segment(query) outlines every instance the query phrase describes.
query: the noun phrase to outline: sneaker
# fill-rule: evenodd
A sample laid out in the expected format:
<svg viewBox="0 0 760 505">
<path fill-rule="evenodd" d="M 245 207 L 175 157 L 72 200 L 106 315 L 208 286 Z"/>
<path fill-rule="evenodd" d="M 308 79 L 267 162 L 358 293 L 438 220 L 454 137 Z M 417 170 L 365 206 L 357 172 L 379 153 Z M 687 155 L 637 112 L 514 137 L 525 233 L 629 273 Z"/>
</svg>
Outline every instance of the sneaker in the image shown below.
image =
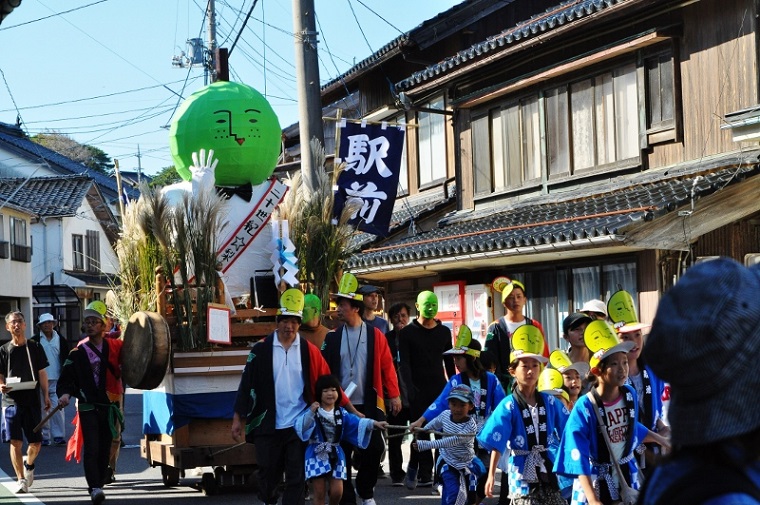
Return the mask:
<svg viewBox="0 0 760 505">
<path fill-rule="evenodd" d="M 407 468 L 406 475 L 404 481 L 404 485 L 410 490 L 414 490 L 417 486 L 417 469 Z"/>
<path fill-rule="evenodd" d="M 386 475 L 382 465 L 383 464 L 379 465 L 377 475 L 378 479 L 382 479 L 386 478 Z"/>
<path fill-rule="evenodd" d="M 432 479 L 428 479 L 430 480 L 420 480 L 418 484 L 417 483 L 418 487 L 424 488 L 431 487 L 433 486 L 433 482 Z"/>
<path fill-rule="evenodd" d="M 405 485 L 404 482 L 405 481 L 404 477 L 398 477 L 392 479 L 392 486 L 395 487 L 401 487 Z"/>
<path fill-rule="evenodd" d="M 376 505 L 376 500 L 375 502 L 374 498 L 369 498 L 367 499 L 362 499 L 362 505 Z"/>
<path fill-rule="evenodd" d="M 50 440 L 48 439 L 43 439 L 42 444 L 40 445 L 45 446 L 50 446 L 51 444 Z"/>
<path fill-rule="evenodd" d="M 106 496 L 101 488 L 93 488 L 92 492 L 91 493 L 91 499 L 93 503 L 97 505 L 101 503 L 105 500 Z"/>
<path fill-rule="evenodd" d="M 26 480 L 24 479 L 19 479 L 17 484 L 16 493 L 27 493 L 28 491 L 28 485 Z"/>
<path fill-rule="evenodd" d="M 116 481 L 115 476 L 115 472 L 109 466 L 106 471 L 105 481 L 104 484 L 110 484 L 115 482 Z"/>
<path fill-rule="evenodd" d="M 29 465 L 24 461 L 24 479 L 28 487 L 32 487 L 34 480 L 34 469 L 35 469 L 34 465 Z"/>
<path fill-rule="evenodd" d="M 58 446 L 61 445 L 66 445 L 66 441 L 64 438 L 60 437 L 55 437 L 53 441 L 53 444 Z"/>
</svg>

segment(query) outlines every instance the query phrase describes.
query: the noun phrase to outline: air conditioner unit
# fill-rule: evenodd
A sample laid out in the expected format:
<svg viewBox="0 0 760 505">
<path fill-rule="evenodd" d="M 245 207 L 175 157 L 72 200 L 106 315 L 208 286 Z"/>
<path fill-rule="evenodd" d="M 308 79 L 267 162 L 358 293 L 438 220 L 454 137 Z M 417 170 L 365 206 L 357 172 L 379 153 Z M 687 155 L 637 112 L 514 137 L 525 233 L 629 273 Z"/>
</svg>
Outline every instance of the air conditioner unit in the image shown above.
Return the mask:
<svg viewBox="0 0 760 505">
<path fill-rule="evenodd" d="M 749 253 L 744 256 L 744 265 L 748 267 L 756 264 L 760 264 L 760 253 Z"/>
<path fill-rule="evenodd" d="M 700 263 L 717 259 L 721 257 L 722 256 L 698 256 L 695 261 L 695 265 Z"/>
</svg>

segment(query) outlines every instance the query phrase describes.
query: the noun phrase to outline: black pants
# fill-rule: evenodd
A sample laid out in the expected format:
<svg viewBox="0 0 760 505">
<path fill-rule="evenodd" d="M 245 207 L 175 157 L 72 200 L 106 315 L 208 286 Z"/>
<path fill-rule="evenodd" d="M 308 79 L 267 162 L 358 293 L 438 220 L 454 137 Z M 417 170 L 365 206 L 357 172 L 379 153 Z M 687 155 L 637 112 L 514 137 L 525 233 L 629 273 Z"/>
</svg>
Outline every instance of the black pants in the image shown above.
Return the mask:
<svg viewBox="0 0 760 505">
<path fill-rule="evenodd" d="M 108 420 L 108 407 L 98 406 L 93 410 L 79 411 L 79 419 L 81 426 L 81 435 L 83 439 L 83 465 L 89 493 L 94 488 L 103 488 L 107 473 L 111 447 L 112 435 Z"/>
<path fill-rule="evenodd" d="M 373 430 L 369 444 L 366 449 L 357 449 L 360 455 L 359 463 L 355 480 L 355 489 L 351 479 L 352 463 L 349 456 L 355 447 L 349 443 L 345 442 L 340 445 L 347 456 L 347 470 L 348 478 L 344 483 L 343 493 L 340 505 L 355 505 L 359 500 L 374 498 L 374 488 L 377 482 L 378 468 L 380 464 L 384 448 L 384 442 L 380 430 Z M 356 405 L 357 410 L 366 414 L 363 406 Z"/>
<path fill-rule="evenodd" d="M 404 479 L 405 473 L 403 465 L 402 442 L 404 437 L 400 436 L 405 431 L 398 429 L 388 429 L 388 449 L 389 468 L 391 479 L 396 480 Z M 409 409 L 405 407 L 400 411 L 398 415 L 388 415 L 388 422 L 390 425 L 401 426 L 407 425 L 409 421 Z M 385 404 L 389 404 L 388 400 Z M 390 435 L 397 435 L 392 437 Z"/>
<path fill-rule="evenodd" d="M 258 468 L 258 480 L 260 499 L 266 504 L 276 504 L 279 497 L 279 486 L 282 480 L 283 472 L 285 475 L 285 487 L 283 495 L 283 504 L 290 505 L 303 505 L 305 500 L 305 473 L 304 469 L 305 449 L 305 443 L 298 438 L 293 428 L 277 429 L 273 434 L 254 436 L 255 451 Z"/>
</svg>

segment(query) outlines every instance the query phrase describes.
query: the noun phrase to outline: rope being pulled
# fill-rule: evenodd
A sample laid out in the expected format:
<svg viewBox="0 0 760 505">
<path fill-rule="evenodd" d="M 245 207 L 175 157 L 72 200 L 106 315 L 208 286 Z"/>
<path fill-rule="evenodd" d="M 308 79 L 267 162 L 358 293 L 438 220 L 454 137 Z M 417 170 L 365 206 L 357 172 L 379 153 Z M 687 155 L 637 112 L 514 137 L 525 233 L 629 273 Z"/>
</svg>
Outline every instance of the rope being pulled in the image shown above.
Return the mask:
<svg viewBox="0 0 760 505">
<path fill-rule="evenodd" d="M 416 434 L 417 433 L 429 433 L 437 436 L 446 437 L 454 436 L 459 437 L 473 437 L 477 436 L 477 433 L 459 433 L 453 434 L 440 432 L 432 430 L 425 430 L 421 428 L 416 428 L 410 429 L 410 426 L 406 425 L 388 425 L 387 428 L 397 430 L 404 430 L 400 433 L 393 434 L 386 437 L 389 438 L 405 436 L 408 433 Z"/>
</svg>

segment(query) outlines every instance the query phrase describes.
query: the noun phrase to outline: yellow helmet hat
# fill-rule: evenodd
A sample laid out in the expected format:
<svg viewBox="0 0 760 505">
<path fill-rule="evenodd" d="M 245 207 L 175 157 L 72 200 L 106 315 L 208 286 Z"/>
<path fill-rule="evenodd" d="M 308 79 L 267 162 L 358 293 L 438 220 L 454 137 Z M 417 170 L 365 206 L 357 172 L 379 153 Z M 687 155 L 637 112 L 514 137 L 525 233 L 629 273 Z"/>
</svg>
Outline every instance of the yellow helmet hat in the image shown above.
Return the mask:
<svg viewBox="0 0 760 505">
<path fill-rule="evenodd" d="M 290 316 L 302 318 L 304 303 L 304 294 L 300 289 L 294 288 L 290 288 L 283 292 L 280 298 L 280 308 L 277 313 L 278 316 Z"/>
<path fill-rule="evenodd" d="M 592 369 L 596 369 L 602 360 L 611 355 L 620 352 L 628 353 L 635 345 L 633 342 L 620 342 L 613 327 L 607 321 L 601 320 L 597 320 L 590 323 L 584 332 L 584 342 L 592 354 L 589 364 Z"/>
<path fill-rule="evenodd" d="M 339 283 L 338 292 L 330 295 L 334 298 L 344 298 L 362 301 L 364 296 L 358 293 L 359 284 L 357 278 L 352 274 L 347 272 L 342 275 Z"/>
<path fill-rule="evenodd" d="M 541 392 L 545 392 L 554 396 L 562 396 L 565 400 L 569 401 L 569 394 L 563 388 L 564 380 L 560 372 L 553 368 L 546 368 L 539 374 L 537 389 Z"/>
<path fill-rule="evenodd" d="M 479 342 L 477 340 L 473 341 L 472 337 L 472 333 L 469 327 L 463 324 L 459 328 L 456 340 L 453 348 L 448 350 L 443 353 L 445 355 L 456 355 L 467 354 L 475 357 L 479 357 L 481 353 Z"/>
<path fill-rule="evenodd" d="M 502 295 L 502 304 L 504 303 L 515 287 L 520 288 L 525 294 L 526 290 L 524 285 L 522 282 L 515 280 L 509 280 L 503 287 L 501 291 Z"/>
<path fill-rule="evenodd" d="M 623 289 L 615 293 L 611 296 L 607 306 L 609 317 L 613 322 L 615 329 L 620 333 L 635 331 L 652 326 L 648 324 L 639 322 L 633 298 L 631 294 Z"/>
<path fill-rule="evenodd" d="M 544 338 L 540 329 L 536 326 L 529 324 L 524 324 L 516 329 L 512 336 L 511 344 L 513 350 L 510 355 L 510 362 L 523 358 L 533 358 L 544 364 L 549 360 L 543 355 L 544 343 Z"/>
<path fill-rule="evenodd" d="M 104 321 L 106 320 L 107 307 L 103 301 L 96 300 L 89 303 L 85 308 L 83 315 L 83 319 L 86 319 L 88 317 L 94 317 L 99 318 Z"/>
<path fill-rule="evenodd" d="M 578 362 L 572 363 L 567 353 L 559 349 L 555 349 L 550 355 L 549 362 L 551 366 L 562 374 L 569 370 L 576 370 L 582 378 L 587 376 L 590 370 L 589 364 L 584 362 Z"/>
</svg>

